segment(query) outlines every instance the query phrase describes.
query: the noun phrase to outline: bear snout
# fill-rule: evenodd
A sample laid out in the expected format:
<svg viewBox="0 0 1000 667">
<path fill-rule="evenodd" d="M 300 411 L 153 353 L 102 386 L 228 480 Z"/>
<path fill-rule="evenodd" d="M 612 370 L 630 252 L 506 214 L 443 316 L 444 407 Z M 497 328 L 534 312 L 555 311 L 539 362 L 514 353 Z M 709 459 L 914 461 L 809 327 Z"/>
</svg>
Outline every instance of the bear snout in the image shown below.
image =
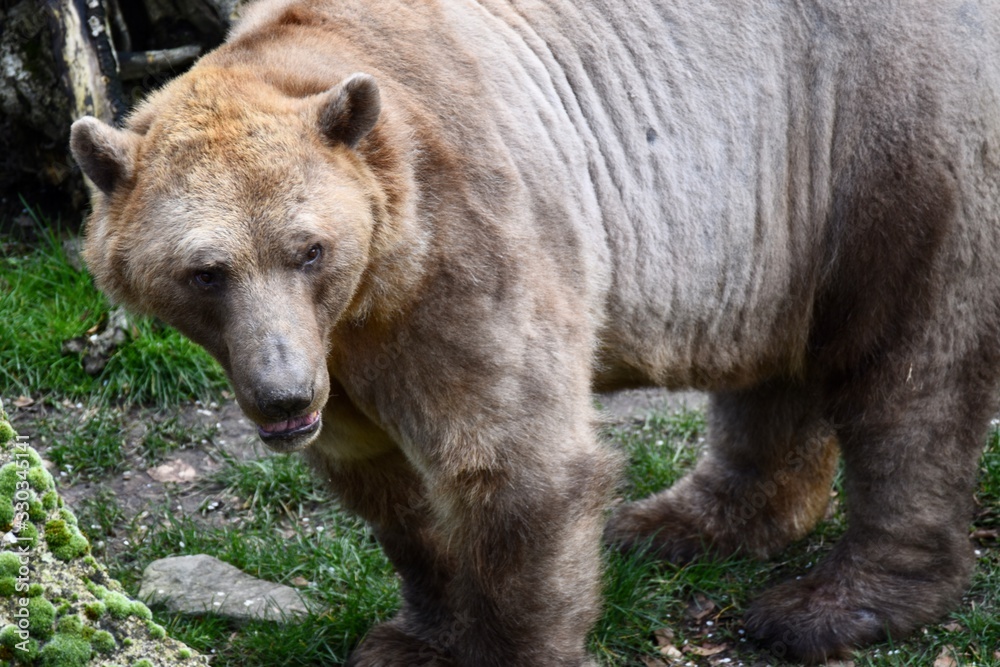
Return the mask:
<svg viewBox="0 0 1000 667">
<path fill-rule="evenodd" d="M 257 393 L 256 406 L 260 414 L 272 422 L 284 421 L 301 416 L 313 402 L 314 396 L 314 391 L 311 385 L 307 386 L 272 388 Z"/>
<path fill-rule="evenodd" d="M 257 430 L 261 440 L 273 450 L 283 452 L 298 450 L 308 445 L 318 433 L 322 422 L 320 409 L 310 409 L 317 395 L 311 382 L 307 385 L 287 386 L 269 389 L 256 394 L 255 406 L 258 418 Z"/>
</svg>

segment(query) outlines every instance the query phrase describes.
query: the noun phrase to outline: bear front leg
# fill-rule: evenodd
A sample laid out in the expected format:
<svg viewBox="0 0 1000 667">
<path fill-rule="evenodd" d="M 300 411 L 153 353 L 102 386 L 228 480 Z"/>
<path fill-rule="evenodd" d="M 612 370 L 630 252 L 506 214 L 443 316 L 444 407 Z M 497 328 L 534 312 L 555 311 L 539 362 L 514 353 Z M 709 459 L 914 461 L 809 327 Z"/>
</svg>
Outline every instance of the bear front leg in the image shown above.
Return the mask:
<svg viewBox="0 0 1000 667">
<path fill-rule="evenodd" d="M 372 458 L 356 460 L 343 460 L 314 449 L 306 452 L 313 466 L 328 482 L 345 508 L 366 520 L 401 579 L 401 608 L 392 620 L 373 627 L 345 664 L 354 667 L 373 665 L 417 665 L 424 667 L 453 665 L 448 653 L 449 633 L 457 630 L 447 628 L 453 616 L 449 610 L 445 592 L 450 570 L 445 554 L 436 550 L 431 534 L 427 499 L 423 483 L 401 451 L 396 449 Z"/>
<path fill-rule="evenodd" d="M 764 591 L 746 614 L 747 631 L 770 647 L 776 656 L 818 661 L 846 654 L 854 648 L 889 636 L 900 637 L 941 616 L 958 603 L 974 565 L 968 534 L 977 464 L 993 402 L 994 386 L 982 369 L 992 367 L 988 358 L 975 352 L 962 361 L 936 363 L 932 355 L 886 356 L 884 363 L 842 388 L 832 402 L 845 462 L 845 494 L 849 528 L 830 554 L 807 574 Z"/>
<path fill-rule="evenodd" d="M 399 451 L 362 461 L 312 461 L 331 483 L 345 507 L 366 519 L 402 579 L 402 606 L 396 617 L 371 629 L 346 663 L 351 667 L 418 665 L 422 667 L 468 666 L 581 667 L 591 664 L 585 650 L 586 635 L 598 615 L 601 562 L 600 541 L 603 513 L 617 478 L 618 462 L 614 453 L 599 448 L 589 431 L 590 418 L 582 418 L 583 427 L 570 427 L 586 434 L 587 440 L 568 447 L 578 435 L 570 431 L 543 453 L 539 428 L 510 446 L 524 454 L 533 449 L 530 463 L 496 460 L 486 467 L 459 466 L 458 470 L 442 465 L 431 479 L 424 479 Z"/>
<path fill-rule="evenodd" d="M 816 394 L 800 386 L 774 382 L 746 391 L 714 394 L 709 409 L 708 448 L 692 471 L 671 488 L 617 509 L 605 532 L 605 541 L 622 549 L 644 548 L 669 561 L 684 562 L 708 550 L 723 556 L 739 551 L 765 559 L 807 533 L 825 513 L 839 452 L 831 425 L 821 419 Z"/>
<path fill-rule="evenodd" d="M 407 453 L 423 478 L 430 520 L 427 535 L 436 563 L 445 570 L 443 600 L 430 617 L 439 634 L 428 641 L 440 650 L 440 662 L 414 664 L 452 664 L 458 667 L 583 667 L 592 664 L 586 652 L 586 636 L 600 612 L 601 557 L 600 539 L 605 511 L 618 478 L 619 458 L 611 449 L 599 445 L 593 427 L 595 421 L 586 383 L 580 382 L 576 393 L 554 384 L 544 401 L 515 400 L 514 404 L 482 410 L 485 400 L 451 403 L 423 434 L 430 436 L 414 443 Z M 399 640 L 386 629 L 368 639 L 394 647 Z M 356 665 L 382 664 L 364 660 Z"/>
<path fill-rule="evenodd" d="M 532 460 L 513 465 L 497 461 L 485 468 L 460 470 L 439 478 L 431 497 L 439 521 L 441 542 L 455 568 L 448 587 L 449 607 L 462 628 L 449 649 L 457 666 L 583 667 L 592 664 L 586 653 L 586 636 L 599 614 L 601 560 L 600 541 L 604 510 L 616 480 L 617 456 L 597 448 L 590 433 L 577 452 L 547 438 L 531 444 Z M 570 431 L 563 442 L 574 442 Z"/>
</svg>

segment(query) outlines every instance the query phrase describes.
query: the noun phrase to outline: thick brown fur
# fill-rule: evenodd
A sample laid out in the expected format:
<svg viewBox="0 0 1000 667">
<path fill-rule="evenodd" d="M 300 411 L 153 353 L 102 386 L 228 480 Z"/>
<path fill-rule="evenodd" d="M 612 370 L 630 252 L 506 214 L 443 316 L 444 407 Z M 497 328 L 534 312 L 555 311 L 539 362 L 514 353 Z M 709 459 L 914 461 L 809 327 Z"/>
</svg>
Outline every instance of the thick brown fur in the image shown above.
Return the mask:
<svg viewBox="0 0 1000 667">
<path fill-rule="evenodd" d="M 960 598 L 972 566 L 967 530 L 976 465 L 1000 379 L 1000 96 L 998 8 L 990 3 L 767 3 L 451 0 L 267 0 L 252 7 L 225 44 L 138 107 L 123 130 L 85 118 L 73 125 L 73 154 L 97 186 L 84 256 L 101 289 L 137 310 L 155 313 L 206 347 L 227 368 L 241 406 L 275 450 L 304 452 L 348 509 L 367 519 L 404 581 L 399 616 L 373 629 L 348 661 L 352 665 L 575 666 L 589 664 L 584 640 L 599 611 L 600 540 L 682 561 L 708 550 L 770 556 L 809 531 L 825 512 L 834 467 L 843 454 L 849 529 L 832 553 L 805 576 L 762 592 L 747 614 L 747 628 L 778 655 L 819 661 L 886 635 L 901 636 L 946 612 Z M 672 488 L 603 517 L 619 473 L 619 457 L 595 437 L 591 391 L 643 383 L 712 391 L 708 450 L 693 472 Z"/>
</svg>

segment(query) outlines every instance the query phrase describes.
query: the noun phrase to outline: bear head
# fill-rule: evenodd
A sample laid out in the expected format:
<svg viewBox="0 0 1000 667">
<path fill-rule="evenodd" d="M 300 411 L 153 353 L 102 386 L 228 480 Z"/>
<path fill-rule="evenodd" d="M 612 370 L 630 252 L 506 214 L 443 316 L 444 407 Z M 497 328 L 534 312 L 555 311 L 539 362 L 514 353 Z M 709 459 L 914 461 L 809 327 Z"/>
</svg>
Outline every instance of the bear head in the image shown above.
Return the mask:
<svg viewBox="0 0 1000 667">
<path fill-rule="evenodd" d="M 373 77 L 356 73 L 321 94 L 292 98 L 256 79 L 252 73 L 201 67 L 167 85 L 132 115 L 127 129 L 114 128 L 92 117 L 83 117 L 72 126 L 71 147 L 74 157 L 94 185 L 93 210 L 87 224 L 84 258 L 100 289 L 133 310 L 156 315 L 206 348 L 226 369 L 243 412 L 257 423 L 260 437 L 275 450 L 289 451 L 307 446 L 317 436 L 330 385 L 326 359 L 333 327 L 351 310 L 367 267 L 380 203 L 378 185 L 356 149 L 380 119 L 380 93 Z"/>
</svg>

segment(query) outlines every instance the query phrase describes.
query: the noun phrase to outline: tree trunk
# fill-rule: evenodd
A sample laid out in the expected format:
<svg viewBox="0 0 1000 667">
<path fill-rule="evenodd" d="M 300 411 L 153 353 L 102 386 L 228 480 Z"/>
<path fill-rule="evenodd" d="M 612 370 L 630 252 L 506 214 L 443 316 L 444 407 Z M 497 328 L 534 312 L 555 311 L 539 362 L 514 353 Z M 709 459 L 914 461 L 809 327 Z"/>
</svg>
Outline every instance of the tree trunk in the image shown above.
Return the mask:
<svg viewBox="0 0 1000 667">
<path fill-rule="evenodd" d="M 130 108 L 148 93 L 185 69 L 202 53 L 218 44 L 237 14 L 241 0 L 0 0 L 0 234 L 33 224 L 23 210 L 26 205 L 74 226 L 85 206 L 86 198 L 81 176 L 68 153 L 68 130 L 73 120 L 89 113 L 110 123 L 119 123 Z"/>
</svg>

